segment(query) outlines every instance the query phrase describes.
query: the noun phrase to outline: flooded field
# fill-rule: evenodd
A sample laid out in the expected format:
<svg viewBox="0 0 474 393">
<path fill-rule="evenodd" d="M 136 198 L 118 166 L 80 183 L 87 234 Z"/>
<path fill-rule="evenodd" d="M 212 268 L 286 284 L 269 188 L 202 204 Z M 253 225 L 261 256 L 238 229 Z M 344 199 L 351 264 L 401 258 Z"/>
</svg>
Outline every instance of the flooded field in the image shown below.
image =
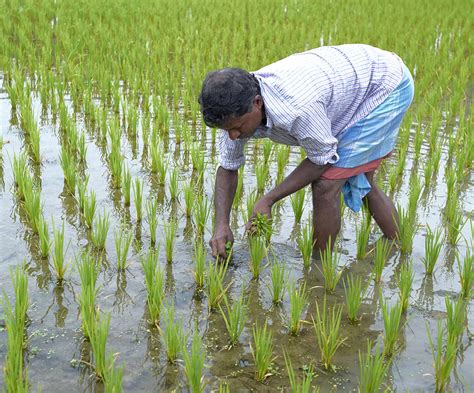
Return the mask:
<svg viewBox="0 0 474 393">
<path fill-rule="evenodd" d="M 334 27 L 319 26 L 310 39 L 305 32 L 315 8 L 306 2 L 279 3 L 262 21 L 282 28 L 280 32 L 262 32 L 262 39 L 276 44 L 264 54 L 265 47 L 242 34 L 240 40 L 222 27 L 230 47 L 212 40 L 214 32 L 203 27 L 204 14 L 213 12 L 211 22 L 241 14 L 229 4 L 229 15 L 219 6 L 186 1 L 175 10 L 156 10 L 151 2 L 144 2 L 139 12 L 127 4 L 102 2 L 90 10 L 85 1 L 69 10 L 48 0 L 42 13 L 13 2 L 9 11 L 18 28 L 5 21 L 3 29 L 10 37 L 0 64 L 0 284 L 0 297 L 0 386 L 11 392 L 8 355 L 12 347 L 8 338 L 8 301 L 14 306 L 16 295 L 11 278 L 16 267 L 25 266 L 28 297 L 21 356 L 30 391 L 113 392 L 108 384 L 112 379 L 126 391 L 191 391 L 188 366 L 194 338 L 204 359 L 201 383 L 206 391 L 291 391 L 285 354 L 299 378 L 312 372 L 311 385 L 325 391 L 370 391 L 361 388 L 361 361 L 369 343 L 372 354 L 387 347 L 382 304 L 392 310 L 399 302 L 400 272 L 411 264 L 414 273 L 406 307 L 396 331 L 394 353 L 386 357 L 387 374 L 381 386 L 394 391 L 470 391 L 474 386 L 473 312 L 472 287 L 474 281 L 472 217 L 474 202 L 472 110 L 472 59 L 468 57 L 467 22 L 459 16 L 421 25 L 409 19 L 421 32 L 412 44 L 401 22 L 406 15 L 392 9 L 401 20 L 387 29 L 381 17 L 373 20 L 379 30 L 359 27 L 357 34 L 349 31 L 350 10 L 325 3 L 328 20 L 334 20 Z M 258 279 L 252 276 L 248 241 L 244 231 L 253 195 L 257 195 L 257 174 L 264 161 L 269 169 L 264 179 L 264 190 L 270 190 L 278 181 L 280 146 L 260 139 L 249 142 L 241 192 L 232 210 L 231 224 L 235 237 L 233 253 L 217 295 L 217 307 L 210 307 L 209 241 L 213 225 L 212 201 L 218 149 L 216 131 L 203 127 L 196 98 L 200 83 L 207 70 L 229 65 L 257 68 L 290 53 L 321 45 L 363 41 L 398 52 L 413 72 L 417 91 L 414 103 L 402 126 L 396 151 L 377 172 L 377 181 L 409 217 L 401 234 L 408 236 L 389 249 L 378 281 L 374 276 L 375 250 L 382 233 L 371 223 L 366 247 L 358 235 L 366 225 L 363 214 L 344 209 L 342 229 L 337 242 L 339 280 L 333 292 L 328 290 L 317 259 L 305 267 L 298 242 L 312 214 L 311 191 L 307 186 L 301 223 L 297 222 L 289 197 L 273 208 L 273 234 Z M 336 310 L 342 307 L 339 337 L 345 339 L 336 351 L 329 368 L 323 365 L 314 324 L 321 309 Z M 441 364 L 447 357 L 449 325 L 443 332 L 439 352 L 437 322 L 452 324 L 452 304 L 461 309 L 455 351 L 445 388 L 435 376 L 434 355 L 441 353 Z M 273 354 L 263 382 L 256 381 L 254 329 L 266 323 L 272 334 Z M 105 351 L 116 358 L 106 363 L 106 371 L 123 369 L 123 376 L 97 378 L 99 356 L 90 337 L 110 315 Z M 235 344 L 230 347 L 222 289 L 231 306 L 243 295 L 247 318 Z M 86 261 L 94 261 L 97 276 L 91 328 L 86 326 L 83 271 Z M 303 303 L 300 329 L 296 335 L 289 334 L 291 307 L 287 285 L 306 286 L 307 298 Z M 363 292 L 358 321 L 349 322 L 345 288 L 351 275 L 362 278 Z M 171 308 L 183 331 L 176 362 L 170 363 L 164 337 Z M 272 265 L 282 263 L 287 274 L 280 305 L 272 301 Z M 432 274 L 427 273 L 427 238 L 436 239 L 436 230 L 440 249 Z M 145 261 L 158 260 L 155 280 L 162 279 L 162 286 L 151 296 Z M 305 156 L 293 146 L 283 164 L 283 175 L 290 173 Z M 205 244 L 204 282 L 200 286 L 196 250 L 198 244 Z M 81 30 L 92 24 L 99 39 L 88 47 L 84 43 L 93 36 Z M 81 6 L 86 9 L 77 22 L 67 23 Z M 99 222 L 108 217 L 102 245 Z M 118 46 L 112 50 L 100 40 L 106 37 Z M 434 3 L 437 13 L 448 12 L 440 1 Z M 155 319 L 149 304 L 158 299 Z M 137 207 L 137 193 L 142 195 L 141 209 Z M 36 18 L 40 21 L 34 28 L 27 24 Z M 163 37 L 146 26 L 154 24 Z M 461 14 L 458 4 L 449 13 Z M 417 10 L 420 19 L 426 17 L 425 10 Z M 301 24 L 290 27 L 300 14 Z M 128 252 L 124 246 L 129 235 L 131 240 Z M 41 236 L 49 246 L 42 250 Z M 245 60 L 236 54 L 245 49 Z M 36 49 L 34 60 L 26 55 Z M 169 28 L 158 19 L 171 21 Z M 44 221 L 47 235 L 41 234 Z"/>
</svg>

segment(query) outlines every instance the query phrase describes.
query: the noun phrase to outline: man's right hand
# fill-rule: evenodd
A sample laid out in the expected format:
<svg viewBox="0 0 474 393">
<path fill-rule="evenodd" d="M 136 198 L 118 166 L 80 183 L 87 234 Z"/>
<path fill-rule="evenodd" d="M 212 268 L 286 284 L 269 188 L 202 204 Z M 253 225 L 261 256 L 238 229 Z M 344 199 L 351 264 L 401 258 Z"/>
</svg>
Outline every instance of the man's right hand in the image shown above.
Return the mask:
<svg viewBox="0 0 474 393">
<path fill-rule="evenodd" d="M 213 235 L 210 240 L 209 244 L 211 248 L 213 257 L 217 257 L 225 259 L 228 257 L 226 246 L 229 242 L 233 245 L 234 239 L 233 233 L 227 224 L 226 226 L 216 227 Z"/>
</svg>

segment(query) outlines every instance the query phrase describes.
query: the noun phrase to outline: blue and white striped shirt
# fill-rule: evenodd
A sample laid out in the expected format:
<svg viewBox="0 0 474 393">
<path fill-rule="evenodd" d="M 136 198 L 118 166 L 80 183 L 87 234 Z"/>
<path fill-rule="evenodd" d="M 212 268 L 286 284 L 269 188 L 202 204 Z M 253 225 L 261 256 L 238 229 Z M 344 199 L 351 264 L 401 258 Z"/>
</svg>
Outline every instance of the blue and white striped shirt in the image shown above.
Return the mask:
<svg viewBox="0 0 474 393">
<path fill-rule="evenodd" d="M 362 44 L 350 44 L 346 45 L 322 47 L 295 54 L 260 69 L 253 73 L 259 82 L 264 103 L 267 124 L 258 128 L 252 138 L 262 138 L 267 137 L 278 143 L 302 147 L 311 161 L 317 165 L 334 164 L 340 159 L 337 154 L 338 134 L 365 117 L 376 107 L 384 101 L 400 82 L 403 76 L 402 61 L 393 53 Z M 244 146 L 248 139 L 231 140 L 226 131 L 222 130 L 219 141 L 219 160 L 222 167 L 229 170 L 236 170 L 245 163 Z"/>
</svg>

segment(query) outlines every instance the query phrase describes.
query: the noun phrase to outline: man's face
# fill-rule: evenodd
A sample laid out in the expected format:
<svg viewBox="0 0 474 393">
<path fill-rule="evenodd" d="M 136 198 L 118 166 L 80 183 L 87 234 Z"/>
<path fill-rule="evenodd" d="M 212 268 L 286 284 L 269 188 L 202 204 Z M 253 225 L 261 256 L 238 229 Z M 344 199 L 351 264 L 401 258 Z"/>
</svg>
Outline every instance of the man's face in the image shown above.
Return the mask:
<svg viewBox="0 0 474 393">
<path fill-rule="evenodd" d="M 254 134 L 255 131 L 261 124 L 263 116 L 262 108 L 263 106 L 263 101 L 261 96 L 257 95 L 254 99 L 251 111 L 239 117 L 234 117 L 226 121 L 222 128 L 223 129 L 228 132 L 229 137 L 231 140 L 242 139 L 250 137 Z"/>
</svg>

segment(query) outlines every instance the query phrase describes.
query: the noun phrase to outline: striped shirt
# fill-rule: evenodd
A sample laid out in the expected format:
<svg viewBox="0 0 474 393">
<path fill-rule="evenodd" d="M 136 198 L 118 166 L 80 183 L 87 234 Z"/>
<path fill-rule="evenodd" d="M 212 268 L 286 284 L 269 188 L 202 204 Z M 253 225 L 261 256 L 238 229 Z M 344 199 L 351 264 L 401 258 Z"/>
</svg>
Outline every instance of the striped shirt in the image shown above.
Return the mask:
<svg viewBox="0 0 474 393">
<path fill-rule="evenodd" d="M 267 137 L 278 143 L 302 147 L 311 161 L 317 165 L 334 164 L 339 160 L 337 149 L 339 134 L 366 116 L 387 98 L 400 82 L 403 75 L 402 62 L 398 56 L 393 53 L 362 44 L 350 44 L 346 45 L 322 47 L 295 54 L 260 69 L 253 73 L 259 81 L 265 109 L 266 125 L 257 128 L 252 138 L 262 138 Z M 222 167 L 229 170 L 236 170 L 245 163 L 244 146 L 249 138 L 243 139 L 231 140 L 226 131 L 222 130 L 219 137 L 219 162 Z"/>
</svg>

